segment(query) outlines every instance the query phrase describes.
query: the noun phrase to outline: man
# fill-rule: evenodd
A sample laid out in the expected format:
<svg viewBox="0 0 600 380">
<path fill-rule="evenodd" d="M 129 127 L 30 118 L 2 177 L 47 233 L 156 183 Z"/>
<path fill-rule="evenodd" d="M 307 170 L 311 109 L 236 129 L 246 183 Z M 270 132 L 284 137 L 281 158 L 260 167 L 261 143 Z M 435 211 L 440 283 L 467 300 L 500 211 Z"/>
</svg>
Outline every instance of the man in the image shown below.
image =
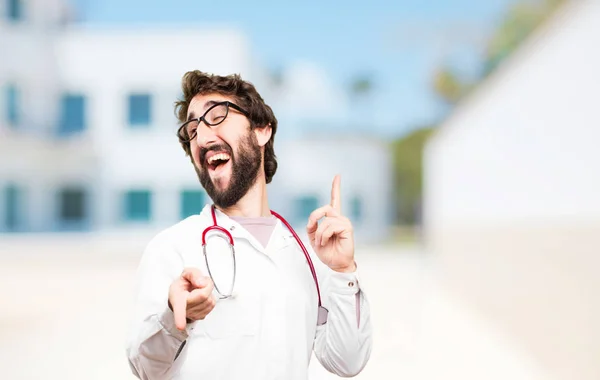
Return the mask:
<svg viewBox="0 0 600 380">
<path fill-rule="evenodd" d="M 202 185 L 214 203 L 205 207 L 199 215 L 192 216 L 161 232 L 148 244 L 139 266 L 134 317 L 127 353 L 132 372 L 141 379 L 307 379 L 307 371 L 312 352 L 326 369 L 340 376 L 354 376 L 362 370 L 369 359 L 372 345 L 372 330 L 368 303 L 361 288 L 354 259 L 354 242 L 351 222 L 341 214 L 340 176 L 334 178 L 331 194 L 331 203 L 316 210 L 310 215 L 306 228 L 310 244 L 306 252 L 294 232 L 268 206 L 267 187 L 278 168 L 273 144 L 277 126 L 277 119 L 253 86 L 236 75 L 223 77 L 195 71 L 184 74 L 182 84 L 184 98 L 175 104 L 181 124 L 178 134 L 180 143 L 191 161 Z M 234 255 L 227 244 L 233 244 Z"/>
</svg>

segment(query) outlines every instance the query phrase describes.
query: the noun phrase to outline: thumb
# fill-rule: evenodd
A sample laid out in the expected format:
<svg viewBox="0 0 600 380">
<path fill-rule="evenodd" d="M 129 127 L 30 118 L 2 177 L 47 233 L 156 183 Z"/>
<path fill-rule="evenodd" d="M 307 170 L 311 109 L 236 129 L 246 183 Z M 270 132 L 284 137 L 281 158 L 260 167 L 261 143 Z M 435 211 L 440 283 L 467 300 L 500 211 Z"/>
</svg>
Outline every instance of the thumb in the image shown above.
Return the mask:
<svg viewBox="0 0 600 380">
<path fill-rule="evenodd" d="M 204 288 L 209 285 L 209 281 L 208 277 L 204 276 L 199 276 L 195 278 L 194 279 L 194 285 L 198 288 Z"/>
<path fill-rule="evenodd" d="M 310 224 L 306 226 L 306 231 L 308 236 L 311 241 L 315 239 L 314 238 L 316 232 L 316 228 L 312 227 Z"/>
<path fill-rule="evenodd" d="M 206 280 L 202 275 L 199 269 L 197 268 L 187 268 L 183 271 L 182 276 L 182 278 L 189 282 L 193 287 L 200 288 L 205 287 L 207 284 Z"/>
</svg>

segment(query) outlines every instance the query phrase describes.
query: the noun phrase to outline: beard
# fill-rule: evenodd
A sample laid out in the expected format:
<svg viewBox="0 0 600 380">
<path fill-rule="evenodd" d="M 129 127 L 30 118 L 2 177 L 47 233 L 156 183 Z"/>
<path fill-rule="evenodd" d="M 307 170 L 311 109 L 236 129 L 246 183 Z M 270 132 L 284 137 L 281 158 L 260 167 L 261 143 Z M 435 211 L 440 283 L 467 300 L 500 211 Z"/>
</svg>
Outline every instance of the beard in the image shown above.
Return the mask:
<svg viewBox="0 0 600 380">
<path fill-rule="evenodd" d="M 202 148 L 199 155 L 201 168 L 194 165 L 195 170 L 197 174 L 201 184 L 216 206 L 222 208 L 228 208 L 236 204 L 248 191 L 255 184 L 261 165 L 261 152 L 255 134 L 251 131 L 240 141 L 239 148 L 234 156 L 231 146 L 225 143 L 212 146 L 208 148 Z M 223 189 L 218 189 L 210 176 L 205 157 L 209 151 L 221 151 L 229 153 L 231 164 L 231 171 L 228 185 Z"/>
</svg>

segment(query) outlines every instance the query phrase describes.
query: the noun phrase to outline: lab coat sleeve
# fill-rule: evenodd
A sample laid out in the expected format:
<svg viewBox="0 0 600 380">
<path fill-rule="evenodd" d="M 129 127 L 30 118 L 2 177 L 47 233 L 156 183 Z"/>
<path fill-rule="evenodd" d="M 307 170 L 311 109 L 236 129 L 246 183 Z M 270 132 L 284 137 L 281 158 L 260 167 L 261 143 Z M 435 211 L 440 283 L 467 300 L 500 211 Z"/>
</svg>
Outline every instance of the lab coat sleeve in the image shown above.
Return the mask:
<svg viewBox="0 0 600 380">
<path fill-rule="evenodd" d="M 323 325 L 317 327 L 314 349 L 315 355 L 319 362 L 330 372 L 339 376 L 348 377 L 354 376 L 361 372 L 366 365 L 370 357 L 372 349 L 372 329 L 369 304 L 365 292 L 361 287 L 358 270 L 352 273 L 342 273 L 336 272 L 327 267 L 314 254 L 314 261 L 322 287 L 321 293 L 323 306 L 328 310 L 327 322 Z"/>
<path fill-rule="evenodd" d="M 176 328 L 172 311 L 168 307 L 168 293 L 171 282 L 180 275 L 183 269 L 183 262 L 179 254 L 173 246 L 169 244 L 164 232 L 155 237 L 148 245 L 144 252 L 137 271 L 134 298 L 133 313 L 126 350 L 130 368 L 135 376 L 143 380 L 163 379 L 172 378 L 179 368 L 180 361 L 176 360 L 184 347 L 191 325 L 187 327 L 186 331 L 181 331 Z"/>
</svg>

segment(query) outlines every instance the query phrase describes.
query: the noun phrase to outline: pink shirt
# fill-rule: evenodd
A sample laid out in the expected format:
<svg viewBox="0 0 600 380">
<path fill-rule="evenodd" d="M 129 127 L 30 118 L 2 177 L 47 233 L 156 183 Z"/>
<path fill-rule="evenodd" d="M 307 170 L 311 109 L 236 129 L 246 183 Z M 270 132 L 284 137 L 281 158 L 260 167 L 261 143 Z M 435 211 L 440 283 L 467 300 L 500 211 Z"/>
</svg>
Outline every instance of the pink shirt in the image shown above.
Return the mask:
<svg viewBox="0 0 600 380">
<path fill-rule="evenodd" d="M 277 222 L 277 218 L 273 216 L 265 217 L 238 217 L 232 216 L 230 218 L 236 221 L 242 226 L 260 242 L 262 246 L 266 248 L 273 232 Z"/>
</svg>

